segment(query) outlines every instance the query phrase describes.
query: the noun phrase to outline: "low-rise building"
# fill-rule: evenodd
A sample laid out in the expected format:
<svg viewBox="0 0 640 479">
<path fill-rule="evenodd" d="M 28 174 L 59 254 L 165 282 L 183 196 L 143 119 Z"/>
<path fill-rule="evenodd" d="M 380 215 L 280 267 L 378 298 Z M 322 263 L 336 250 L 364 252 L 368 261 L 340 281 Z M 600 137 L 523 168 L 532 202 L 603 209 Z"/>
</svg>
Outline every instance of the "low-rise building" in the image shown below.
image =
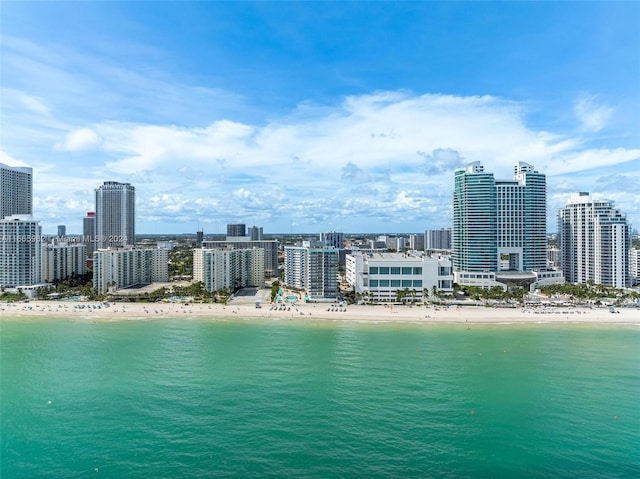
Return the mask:
<svg viewBox="0 0 640 479">
<path fill-rule="evenodd" d="M 452 265 L 450 256 L 437 255 L 431 256 L 417 252 L 403 253 L 358 253 L 347 254 L 346 265 L 346 279 L 356 293 L 376 302 L 392 302 L 397 300 L 398 291 L 404 291 L 413 301 L 422 301 L 427 296 L 432 295 L 434 290 L 445 292 L 453 292 L 453 278 Z"/>
</svg>

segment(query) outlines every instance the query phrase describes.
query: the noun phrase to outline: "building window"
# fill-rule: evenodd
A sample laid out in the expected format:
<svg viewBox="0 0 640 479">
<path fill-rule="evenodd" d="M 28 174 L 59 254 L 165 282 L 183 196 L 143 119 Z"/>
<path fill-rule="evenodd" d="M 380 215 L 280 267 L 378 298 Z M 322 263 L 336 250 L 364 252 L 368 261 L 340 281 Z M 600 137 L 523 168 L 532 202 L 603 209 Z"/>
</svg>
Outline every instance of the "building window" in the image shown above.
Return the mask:
<svg viewBox="0 0 640 479">
<path fill-rule="evenodd" d="M 412 268 L 410 267 L 402 267 L 402 274 L 405 275 L 411 275 L 412 273 Z"/>
<path fill-rule="evenodd" d="M 413 287 L 416 288 L 422 288 L 422 280 L 414 280 L 413 283 Z"/>
<path fill-rule="evenodd" d="M 402 287 L 409 288 L 413 287 L 412 286 L 412 281 L 410 280 L 402 280 Z"/>
<path fill-rule="evenodd" d="M 378 287 L 378 280 L 370 280 L 369 283 L 370 287 Z"/>
<path fill-rule="evenodd" d="M 389 287 L 389 280 L 380 280 L 380 287 Z"/>
<path fill-rule="evenodd" d="M 399 267 L 392 267 L 391 270 L 391 274 L 394 275 L 400 275 L 401 268 Z"/>
<path fill-rule="evenodd" d="M 389 273 L 389 267 L 381 267 L 380 266 L 379 271 L 382 276 L 384 274 L 388 275 Z"/>
<path fill-rule="evenodd" d="M 370 267 L 369 270 L 369 274 L 378 274 L 378 267 Z"/>
<path fill-rule="evenodd" d="M 422 275 L 422 267 L 414 267 L 413 270 L 413 274 L 416 275 Z"/>
<path fill-rule="evenodd" d="M 391 283 L 391 287 L 400 287 L 401 280 L 391 280 L 390 285 Z"/>
</svg>

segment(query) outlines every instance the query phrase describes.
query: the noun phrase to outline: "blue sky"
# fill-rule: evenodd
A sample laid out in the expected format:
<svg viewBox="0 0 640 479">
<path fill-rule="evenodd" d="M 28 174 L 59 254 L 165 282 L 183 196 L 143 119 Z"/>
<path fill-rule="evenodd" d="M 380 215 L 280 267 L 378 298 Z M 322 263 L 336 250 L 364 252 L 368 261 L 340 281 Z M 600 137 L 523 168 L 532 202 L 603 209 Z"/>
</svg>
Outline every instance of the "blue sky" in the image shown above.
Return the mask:
<svg viewBox="0 0 640 479">
<path fill-rule="evenodd" d="M 208 233 L 223 233 L 227 222 L 263 226 L 266 232 L 314 233 L 335 229 L 347 232 L 416 232 L 450 225 L 454 169 L 477 160 L 500 178 L 510 178 L 514 161 L 525 160 L 547 175 L 549 231 L 555 231 L 555 213 L 573 191 L 584 191 L 615 201 L 637 229 L 640 223 L 640 2 L 57 2 L 0 2 L 1 103 L 0 162 L 34 167 L 34 214 L 48 233 L 65 223 L 69 232 L 79 233 L 84 212 L 93 210 L 93 190 L 105 180 L 130 181 L 137 189 L 137 233 L 193 232 L 200 226 Z"/>
</svg>

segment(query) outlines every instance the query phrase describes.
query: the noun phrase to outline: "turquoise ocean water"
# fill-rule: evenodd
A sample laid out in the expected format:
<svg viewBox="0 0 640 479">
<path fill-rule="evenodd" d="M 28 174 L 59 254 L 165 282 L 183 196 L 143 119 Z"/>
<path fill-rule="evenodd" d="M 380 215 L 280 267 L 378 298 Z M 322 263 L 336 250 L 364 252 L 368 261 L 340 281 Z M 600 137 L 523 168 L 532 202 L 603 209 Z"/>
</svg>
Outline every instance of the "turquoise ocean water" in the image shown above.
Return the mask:
<svg viewBox="0 0 640 479">
<path fill-rule="evenodd" d="M 96 322 L 55 319 L 4 320 L 0 321 L 0 389 L 1 435 L 0 478 L 23 478 L 324 477 L 551 478 L 640 478 L 640 328 L 631 326 L 545 325 L 466 325 L 372 324 L 320 321 L 167 320 Z"/>
</svg>

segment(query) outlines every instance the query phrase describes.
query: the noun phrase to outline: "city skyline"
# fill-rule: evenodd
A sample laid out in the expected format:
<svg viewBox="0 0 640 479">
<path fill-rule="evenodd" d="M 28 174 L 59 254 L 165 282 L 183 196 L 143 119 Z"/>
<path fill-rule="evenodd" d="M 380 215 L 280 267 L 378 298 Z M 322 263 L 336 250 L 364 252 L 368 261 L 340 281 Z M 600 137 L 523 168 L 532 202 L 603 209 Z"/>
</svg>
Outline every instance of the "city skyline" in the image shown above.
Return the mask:
<svg viewBox="0 0 640 479">
<path fill-rule="evenodd" d="M 640 223 L 640 111 L 640 35 L 636 26 L 640 8 L 636 3 L 518 3 L 417 3 L 393 4 L 317 3 L 119 3 L 11 2 L 2 4 L 2 144 L 0 163 L 33 168 L 33 213 L 47 233 L 65 223 L 70 234 L 82 233 L 82 218 L 93 209 L 93 189 L 105 181 L 130 182 L 137 187 L 136 228 L 142 234 L 191 232 L 201 228 L 208 234 L 223 234 L 226 223 L 261 225 L 272 233 L 318 233 L 327 230 L 369 232 L 415 232 L 450 226 L 454 169 L 479 160 L 500 179 L 507 178 L 515 161 L 529 162 L 548 177 L 547 231 L 556 230 L 556 214 L 571 194 L 581 191 L 615 202 L 635 229 Z"/>
</svg>

